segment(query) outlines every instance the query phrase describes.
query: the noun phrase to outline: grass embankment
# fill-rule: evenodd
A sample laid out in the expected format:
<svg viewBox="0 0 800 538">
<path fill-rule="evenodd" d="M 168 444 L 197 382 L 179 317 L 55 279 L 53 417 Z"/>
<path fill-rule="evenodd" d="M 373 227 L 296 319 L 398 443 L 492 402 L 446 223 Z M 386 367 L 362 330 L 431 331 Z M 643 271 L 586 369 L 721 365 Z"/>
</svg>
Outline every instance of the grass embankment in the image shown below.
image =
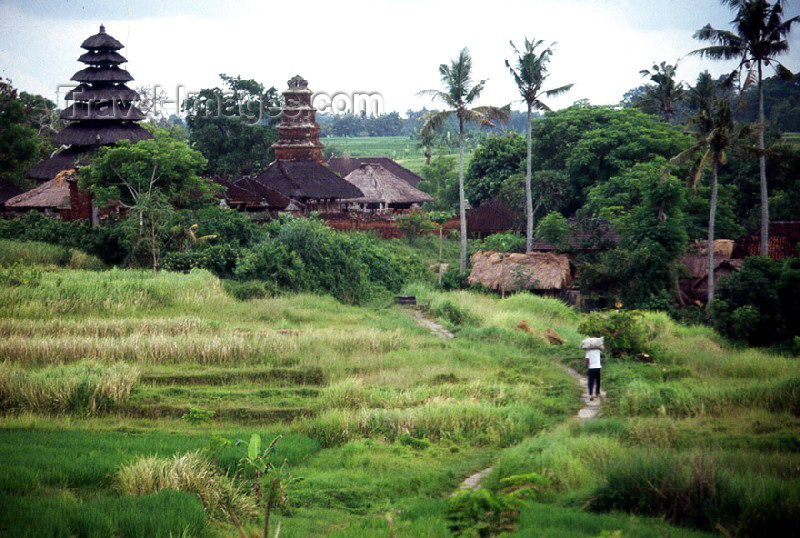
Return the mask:
<svg viewBox="0 0 800 538">
<path fill-rule="evenodd" d="M 609 394 L 604 418 L 583 425 L 567 420 L 579 406 L 579 389 L 557 364 L 577 357 L 579 315 L 558 301 L 523 295 L 500 299 L 470 292 L 438 293 L 423 285 L 405 287 L 458 335 L 455 340 L 441 340 L 416 325 L 408 314 L 393 306 L 352 307 L 314 295 L 290 295 L 244 302 L 228 297 L 217 279 L 200 270 L 187 275 L 114 270 L 99 272 L 53 269 L 30 284 L 5 284 L 0 295 L 0 355 L 3 359 L 0 436 L 0 534 L 103 536 L 231 535 L 234 531 L 213 506 L 214 493 L 161 491 L 136 497 L 125 494 L 120 469 L 137 469 L 138 483 L 157 483 L 189 453 L 202 448 L 231 476 L 245 449 L 219 442 L 247 439 L 254 430 L 267 440 L 281 433 L 275 462 L 286 460 L 293 475 L 305 479 L 289 487 L 290 504 L 280 510 L 281 536 L 447 536 L 446 497 L 464 476 L 500 458 L 487 483 L 495 488 L 503 476 L 538 471 L 554 484 L 521 513 L 519 535 L 593 537 L 620 530 L 623 536 L 700 536 L 655 519 L 581 511 L 587 500 L 594 511 L 617 510 L 668 517 L 682 524 L 708 528 L 708 522 L 686 516 L 687 498 L 735 523 L 725 528 L 742 535 L 780 517 L 796 517 L 798 465 L 796 362 L 755 351 L 730 349 L 708 329 L 680 328 L 661 315 L 648 318 L 660 329 L 656 365 L 608 362 L 604 381 Z M 568 341 L 565 347 L 550 346 L 537 334 L 513 328 L 523 319 L 538 333 L 551 327 Z M 195 426 L 180 418 L 192 408 L 214 410 L 216 417 Z M 137 376 L 113 377 L 121 367 Z M 174 483 L 192 484 L 191 474 Z M 101 387 L 117 387 L 112 398 Z M 674 496 L 659 504 L 662 493 Z"/>
</svg>

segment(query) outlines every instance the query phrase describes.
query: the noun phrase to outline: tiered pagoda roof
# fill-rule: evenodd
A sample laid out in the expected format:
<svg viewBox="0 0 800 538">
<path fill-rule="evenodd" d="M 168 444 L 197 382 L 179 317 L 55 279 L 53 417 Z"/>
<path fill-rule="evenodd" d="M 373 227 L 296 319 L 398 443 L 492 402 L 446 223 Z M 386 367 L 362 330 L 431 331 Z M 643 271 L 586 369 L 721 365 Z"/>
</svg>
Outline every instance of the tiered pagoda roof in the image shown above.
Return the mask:
<svg viewBox="0 0 800 538">
<path fill-rule="evenodd" d="M 134 103 L 140 99 L 138 93 L 127 86 L 127 82 L 134 80 L 130 73 L 119 66 L 128 60 L 117 51 L 123 48 L 122 43 L 106 33 L 102 24 L 98 33 L 86 39 L 81 46 L 86 52 L 79 57 L 78 61 L 88 66 L 73 75 L 71 80 L 81 83 L 66 95 L 66 100 L 72 103 L 60 113 L 60 118 L 72 122 L 53 137 L 55 142 L 69 148 L 38 164 L 29 171 L 28 177 L 36 179 L 49 180 L 62 170 L 73 167 L 82 156 L 100 146 L 113 144 L 124 139 L 135 142 L 150 138 L 151 134 L 136 123 L 146 118 Z"/>
<path fill-rule="evenodd" d="M 358 198 L 364 195 L 357 187 L 343 179 L 322 162 L 322 145 L 319 140 L 320 129 L 315 120 L 315 109 L 311 103 L 312 92 L 308 88 L 308 82 L 298 75 L 288 81 L 288 88 L 284 93 L 284 105 L 281 112 L 281 119 L 278 128 L 279 140 L 272 146 L 275 151 L 275 159 L 266 170 L 260 173 L 254 181 L 260 183 L 290 199 L 298 201 L 307 208 L 334 200 Z"/>
</svg>

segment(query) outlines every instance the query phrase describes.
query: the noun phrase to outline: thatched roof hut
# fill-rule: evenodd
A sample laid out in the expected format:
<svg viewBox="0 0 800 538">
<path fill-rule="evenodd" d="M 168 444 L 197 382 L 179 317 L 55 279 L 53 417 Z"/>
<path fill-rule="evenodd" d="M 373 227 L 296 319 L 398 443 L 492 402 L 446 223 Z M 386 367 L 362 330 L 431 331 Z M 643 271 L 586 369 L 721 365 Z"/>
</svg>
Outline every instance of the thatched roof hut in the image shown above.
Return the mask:
<svg viewBox="0 0 800 538">
<path fill-rule="evenodd" d="M 362 196 L 343 200 L 350 203 L 406 209 L 414 205 L 434 200 L 430 195 L 417 189 L 382 166 L 374 163 L 365 163 L 347 175 L 345 179 L 350 183 L 356 186 L 363 194 Z"/>
<path fill-rule="evenodd" d="M 393 160 L 387 157 L 344 157 L 340 158 L 331 158 L 326 162 L 331 169 L 342 177 L 346 177 L 351 173 L 366 164 L 372 164 L 381 166 L 395 176 L 403 180 L 411 186 L 416 187 L 422 179 L 422 178 L 410 170 L 402 166 Z"/>
<path fill-rule="evenodd" d="M 680 279 L 680 289 L 685 300 L 706 303 L 708 295 L 708 249 L 706 241 L 698 240 L 691 244 L 681 259 L 682 264 L 687 268 L 688 275 Z M 734 250 L 734 240 L 719 239 L 714 241 L 713 247 L 714 255 L 714 271 L 715 281 L 740 270 L 744 260 L 731 258 Z"/>
<path fill-rule="evenodd" d="M 282 210 L 289 206 L 291 200 L 278 192 L 256 181 L 252 177 L 245 176 L 234 182 L 219 178 L 212 179 L 225 189 L 223 196 L 228 206 L 246 211 L 273 211 Z"/>
<path fill-rule="evenodd" d="M 472 269 L 469 276 L 469 284 L 477 284 L 493 290 L 517 291 L 526 290 L 564 290 L 572 284 L 573 274 L 569 257 L 564 254 L 537 252 L 526 254 L 515 253 L 503 255 L 497 252 L 488 252 L 479 251 L 471 257 Z"/>
<path fill-rule="evenodd" d="M 6 201 L 6 211 L 10 213 L 38 210 L 48 215 L 66 220 L 88 219 L 92 218 L 92 209 L 91 198 L 89 194 L 78 189 L 76 169 L 60 171 L 56 177 L 33 189 L 13 197 Z"/>
</svg>

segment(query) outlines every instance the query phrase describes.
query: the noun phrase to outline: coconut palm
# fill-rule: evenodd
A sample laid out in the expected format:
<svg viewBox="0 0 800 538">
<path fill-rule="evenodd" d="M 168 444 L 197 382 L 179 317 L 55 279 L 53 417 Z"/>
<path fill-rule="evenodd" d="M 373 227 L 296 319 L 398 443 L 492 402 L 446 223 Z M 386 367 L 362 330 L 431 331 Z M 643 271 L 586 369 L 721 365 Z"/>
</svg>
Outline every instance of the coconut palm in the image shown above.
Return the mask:
<svg viewBox="0 0 800 538">
<path fill-rule="evenodd" d="M 675 114 L 674 106 L 676 101 L 682 98 L 683 92 L 683 84 L 675 81 L 677 62 L 673 66 L 663 61 L 659 64 L 654 64 L 651 70 L 641 70 L 640 73 L 643 77 L 648 77 L 653 84 L 646 86 L 646 101 L 655 102 L 661 115 L 666 122 L 670 122 L 674 118 Z"/>
<path fill-rule="evenodd" d="M 451 61 L 450 65 L 442 64 L 439 67 L 440 78 L 445 91 L 432 89 L 420 91 L 418 95 L 427 96 L 448 106 L 448 110 L 432 113 L 427 116 L 420 133 L 422 138 L 432 132 L 441 129 L 449 118 L 454 116 L 458 119 L 459 129 L 459 209 L 461 242 L 460 269 L 462 273 L 466 271 L 467 248 L 466 203 L 464 192 L 464 128 L 466 123 L 472 122 L 484 126 L 492 126 L 495 120 L 508 121 L 510 106 L 501 107 L 483 106 L 468 108 L 472 103 L 478 99 L 485 86 L 485 79 L 473 85 L 471 76 L 472 60 L 466 47 L 461 50 L 457 59 Z"/>
<path fill-rule="evenodd" d="M 735 130 L 729 99 L 717 97 L 715 83 L 707 71 L 700 74 L 696 85 L 689 90 L 689 100 L 692 107 L 697 110 L 697 114 L 689 120 L 689 125 L 697 140 L 694 145 L 671 160 L 677 164 L 686 161 L 699 154 L 700 156 L 690 176 L 690 186 L 694 189 L 705 171 L 710 167 L 711 171 L 711 188 L 708 231 L 708 295 L 707 308 L 711 305 L 714 299 L 715 285 L 714 271 L 715 267 L 714 256 L 715 223 L 717 204 L 718 182 L 718 168 L 727 162 L 727 150 L 734 139 L 748 135 L 748 129 Z"/>
<path fill-rule="evenodd" d="M 516 56 L 514 66 L 506 59 L 505 64 L 509 70 L 527 107 L 527 150 L 525 188 L 526 192 L 526 252 L 531 252 L 533 239 L 534 224 L 532 186 L 531 122 L 533 110 L 551 110 L 541 101 L 541 97 L 555 97 L 564 93 L 571 89 L 574 84 L 569 84 L 549 90 L 542 90 L 542 85 L 548 74 L 547 65 L 553 52 L 554 43 L 539 52 L 535 50 L 543 44 L 543 40 L 529 40 L 525 38 L 523 51 L 518 50 L 513 42 L 509 42 Z"/>
<path fill-rule="evenodd" d="M 759 99 L 759 124 L 764 125 L 763 65 L 772 65 L 780 78 L 787 78 L 792 76 L 791 72 L 776 60 L 777 56 L 788 51 L 789 46 L 787 38 L 793 24 L 800 21 L 800 17 L 783 20 L 784 1 L 778 0 L 772 3 L 766 0 L 720 0 L 725 4 L 736 10 L 736 16 L 732 23 L 735 31 L 719 30 L 715 29 L 709 24 L 696 32 L 694 38 L 713 43 L 712 45 L 692 52 L 701 56 L 719 60 L 728 60 L 735 59 L 740 62 L 728 77 L 729 83 L 744 73 L 744 89 L 753 83 L 757 84 Z M 761 255 L 768 255 L 769 219 L 768 197 L 763 128 L 758 133 L 760 193 L 761 201 Z"/>
</svg>

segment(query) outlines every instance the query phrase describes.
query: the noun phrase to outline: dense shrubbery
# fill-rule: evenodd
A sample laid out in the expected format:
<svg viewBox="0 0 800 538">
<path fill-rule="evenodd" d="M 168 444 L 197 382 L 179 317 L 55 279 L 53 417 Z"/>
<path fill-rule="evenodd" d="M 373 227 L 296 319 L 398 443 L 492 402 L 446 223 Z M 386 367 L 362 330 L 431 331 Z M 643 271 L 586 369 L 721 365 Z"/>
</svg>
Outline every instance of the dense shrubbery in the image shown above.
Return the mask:
<svg viewBox="0 0 800 538">
<path fill-rule="evenodd" d="M 229 244 L 217 244 L 183 251 L 169 252 L 161 259 L 161 268 L 165 270 L 187 272 L 193 269 L 206 269 L 223 278 L 233 276 L 238 258 L 238 249 Z"/>
<path fill-rule="evenodd" d="M 716 328 L 725 335 L 735 340 L 743 340 L 753 345 L 766 345 L 790 341 L 795 337 L 800 335 L 800 258 L 794 258 L 781 262 L 762 257 L 752 257 L 746 259 L 742 270 L 721 281 L 713 310 Z"/>
<path fill-rule="evenodd" d="M 235 270 L 236 277 L 241 280 L 258 280 L 271 283 L 281 289 L 327 293 L 346 303 L 362 303 L 381 290 L 397 292 L 406 281 L 413 278 L 423 278 L 427 272 L 419 259 L 400 256 L 384 246 L 376 239 L 364 234 L 344 234 L 333 231 L 319 221 L 304 219 L 283 219 L 267 226 L 268 238 L 243 254 Z"/>
<path fill-rule="evenodd" d="M 607 350 L 612 356 L 623 357 L 637 354 L 645 351 L 649 342 L 653 336 L 650 330 L 644 322 L 639 311 L 614 310 L 607 312 L 593 312 L 578 327 L 579 332 L 594 337 L 604 337 Z"/>
<path fill-rule="evenodd" d="M 120 264 L 126 257 L 128 250 L 120 230 L 115 226 L 108 225 L 93 227 L 87 222 L 66 222 L 46 217 L 36 212 L 29 212 L 21 218 L 9 220 L 0 220 L 0 239 L 13 239 L 21 241 L 38 241 L 70 248 L 77 248 L 99 258 L 107 264 Z"/>
</svg>

